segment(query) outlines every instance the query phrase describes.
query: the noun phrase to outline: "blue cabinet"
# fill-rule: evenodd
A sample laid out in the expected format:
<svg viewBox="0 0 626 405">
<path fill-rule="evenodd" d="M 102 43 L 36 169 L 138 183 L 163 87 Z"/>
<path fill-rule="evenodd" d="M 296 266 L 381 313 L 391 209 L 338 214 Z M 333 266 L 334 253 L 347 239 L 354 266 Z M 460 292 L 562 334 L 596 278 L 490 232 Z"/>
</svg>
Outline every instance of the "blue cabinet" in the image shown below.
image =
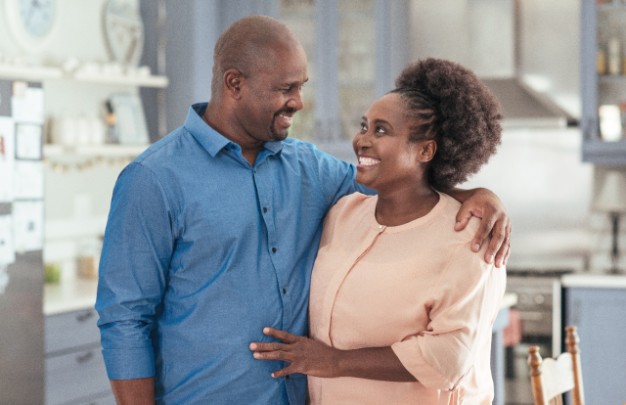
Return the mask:
<svg viewBox="0 0 626 405">
<path fill-rule="evenodd" d="M 582 106 L 581 127 L 583 134 L 582 156 L 584 161 L 603 166 L 626 166 L 626 109 L 626 65 L 622 53 L 618 50 L 623 49 L 624 42 L 622 33 L 625 28 L 626 3 L 619 1 L 611 1 L 581 0 L 581 84 Z M 606 128 L 620 126 L 622 131 L 621 139 L 610 141 L 604 140 L 601 129 L 605 124 Z M 610 116 L 600 117 L 599 108 L 602 104 L 621 109 L 621 116 L 613 120 Z M 616 41 L 617 53 L 610 52 L 611 40 Z"/>
<path fill-rule="evenodd" d="M 580 339 L 580 348 L 583 376 L 583 381 L 586 403 L 591 404 L 621 404 L 626 402 L 626 346 L 624 342 L 626 338 L 626 288 L 580 287 L 564 287 L 564 323 L 577 326 Z"/>
</svg>

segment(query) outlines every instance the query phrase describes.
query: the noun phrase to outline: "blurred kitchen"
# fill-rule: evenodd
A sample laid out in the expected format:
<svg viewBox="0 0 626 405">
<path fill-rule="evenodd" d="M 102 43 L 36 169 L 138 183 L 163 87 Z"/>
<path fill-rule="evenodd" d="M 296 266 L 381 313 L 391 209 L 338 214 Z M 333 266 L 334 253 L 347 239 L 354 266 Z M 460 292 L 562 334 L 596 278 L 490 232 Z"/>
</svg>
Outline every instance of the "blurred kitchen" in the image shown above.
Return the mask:
<svg viewBox="0 0 626 405">
<path fill-rule="evenodd" d="M 486 186 L 497 193 L 505 203 L 513 223 L 512 254 L 508 263 L 507 301 L 494 332 L 493 367 L 497 404 L 532 405 L 526 358 L 529 345 L 538 344 L 544 357 L 561 353 L 564 325 L 578 326 L 587 404 L 619 404 L 626 402 L 626 314 L 626 225 L 619 222 L 626 209 L 626 0 L 212 0 L 0 0 L 0 404 L 114 404 L 101 357 L 94 307 L 99 253 L 114 180 L 121 169 L 152 142 L 183 123 L 189 104 L 209 99 L 213 45 L 222 30 L 239 17 L 252 14 L 274 15 L 291 27 L 304 44 L 309 60 L 309 82 L 304 91 L 305 109 L 297 115 L 290 135 L 314 142 L 326 151 L 353 162 L 351 139 L 369 102 L 393 87 L 394 78 L 406 63 L 429 55 L 455 60 L 478 72 L 500 99 L 504 117 L 503 143 L 494 159 L 464 187 Z"/>
</svg>

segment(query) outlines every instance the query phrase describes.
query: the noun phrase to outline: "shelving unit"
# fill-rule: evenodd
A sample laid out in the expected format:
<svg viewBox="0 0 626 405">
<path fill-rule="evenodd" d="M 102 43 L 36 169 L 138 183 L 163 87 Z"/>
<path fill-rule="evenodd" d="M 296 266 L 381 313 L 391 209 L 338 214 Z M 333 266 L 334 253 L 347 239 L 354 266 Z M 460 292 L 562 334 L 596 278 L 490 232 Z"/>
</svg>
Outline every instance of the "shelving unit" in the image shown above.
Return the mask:
<svg viewBox="0 0 626 405">
<path fill-rule="evenodd" d="M 581 7 L 581 71 L 582 113 L 581 126 L 583 133 L 583 140 L 582 153 L 583 160 L 601 166 L 621 167 L 626 165 L 626 47 L 626 19 L 626 4 L 617 1 L 598 5 L 596 0 L 582 0 Z M 602 139 L 600 129 L 599 106 L 606 104 L 619 105 L 621 110 L 622 139 L 615 141 L 606 141 Z M 598 72 L 598 64 L 599 51 L 604 49 L 605 64 L 608 64 L 608 52 L 606 48 L 606 43 L 609 37 L 615 37 L 620 39 L 620 49 L 619 74 L 611 74 Z"/>
<path fill-rule="evenodd" d="M 5 65 L 0 65 L 0 79 L 22 80 L 31 81 L 40 81 L 48 79 L 59 79 L 63 77 L 63 72 L 57 68 L 51 67 L 37 66 Z"/>
<path fill-rule="evenodd" d="M 101 145 L 80 145 L 71 147 L 49 144 L 44 146 L 44 156 L 51 159 L 69 155 L 87 157 L 124 157 L 129 156 L 134 157 L 140 154 L 148 145 L 140 145 L 136 146 L 109 144 Z"/>
<path fill-rule="evenodd" d="M 22 80 L 29 81 L 42 81 L 60 79 L 71 80 L 84 83 L 90 83 L 106 85 L 114 85 L 135 86 L 157 88 L 164 88 L 168 86 L 169 82 L 167 77 L 154 75 L 141 75 L 137 74 L 129 75 L 122 74 L 116 75 L 78 72 L 74 74 L 68 74 L 61 69 L 56 67 L 45 66 L 17 65 L 0 64 L 0 79 Z"/>
</svg>

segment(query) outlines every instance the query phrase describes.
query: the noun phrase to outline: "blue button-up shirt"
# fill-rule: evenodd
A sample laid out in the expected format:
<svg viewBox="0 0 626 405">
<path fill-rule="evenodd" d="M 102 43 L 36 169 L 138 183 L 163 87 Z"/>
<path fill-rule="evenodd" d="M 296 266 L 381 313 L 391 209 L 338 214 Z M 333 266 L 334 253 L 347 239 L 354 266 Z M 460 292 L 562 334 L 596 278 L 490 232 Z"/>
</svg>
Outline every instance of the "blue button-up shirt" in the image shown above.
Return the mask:
<svg viewBox="0 0 626 405">
<path fill-rule="evenodd" d="M 98 312 L 104 358 L 110 380 L 155 377 L 157 402 L 164 404 L 304 404 L 307 378 L 300 374 L 286 379 L 273 379 L 270 374 L 285 365 L 278 362 L 255 360 L 248 348 L 249 342 L 269 340 L 262 333 L 263 326 L 271 326 L 298 334 L 307 334 L 308 294 L 311 270 L 318 248 L 323 218 L 330 207 L 342 196 L 355 190 L 355 168 L 326 154 L 312 145 L 295 139 L 266 143 L 252 167 L 243 156 L 240 147 L 210 128 L 201 118 L 206 103 L 192 106 L 184 125 L 151 146 L 122 171 L 115 186 L 102 252 L 96 308 Z"/>
</svg>

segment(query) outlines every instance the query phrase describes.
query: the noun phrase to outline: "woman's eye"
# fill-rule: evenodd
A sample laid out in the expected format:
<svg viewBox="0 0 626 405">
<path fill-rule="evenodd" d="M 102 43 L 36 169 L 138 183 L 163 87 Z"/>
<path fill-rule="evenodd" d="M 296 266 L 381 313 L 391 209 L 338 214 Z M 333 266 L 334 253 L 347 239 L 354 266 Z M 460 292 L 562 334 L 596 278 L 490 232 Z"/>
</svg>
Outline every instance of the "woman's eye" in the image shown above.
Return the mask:
<svg viewBox="0 0 626 405">
<path fill-rule="evenodd" d="M 375 133 L 380 134 L 385 134 L 386 132 L 386 131 L 383 127 L 379 126 L 378 125 L 375 129 Z"/>
<path fill-rule="evenodd" d="M 367 125 L 365 123 L 361 123 L 360 128 L 360 133 L 366 133 L 367 131 Z"/>
</svg>

